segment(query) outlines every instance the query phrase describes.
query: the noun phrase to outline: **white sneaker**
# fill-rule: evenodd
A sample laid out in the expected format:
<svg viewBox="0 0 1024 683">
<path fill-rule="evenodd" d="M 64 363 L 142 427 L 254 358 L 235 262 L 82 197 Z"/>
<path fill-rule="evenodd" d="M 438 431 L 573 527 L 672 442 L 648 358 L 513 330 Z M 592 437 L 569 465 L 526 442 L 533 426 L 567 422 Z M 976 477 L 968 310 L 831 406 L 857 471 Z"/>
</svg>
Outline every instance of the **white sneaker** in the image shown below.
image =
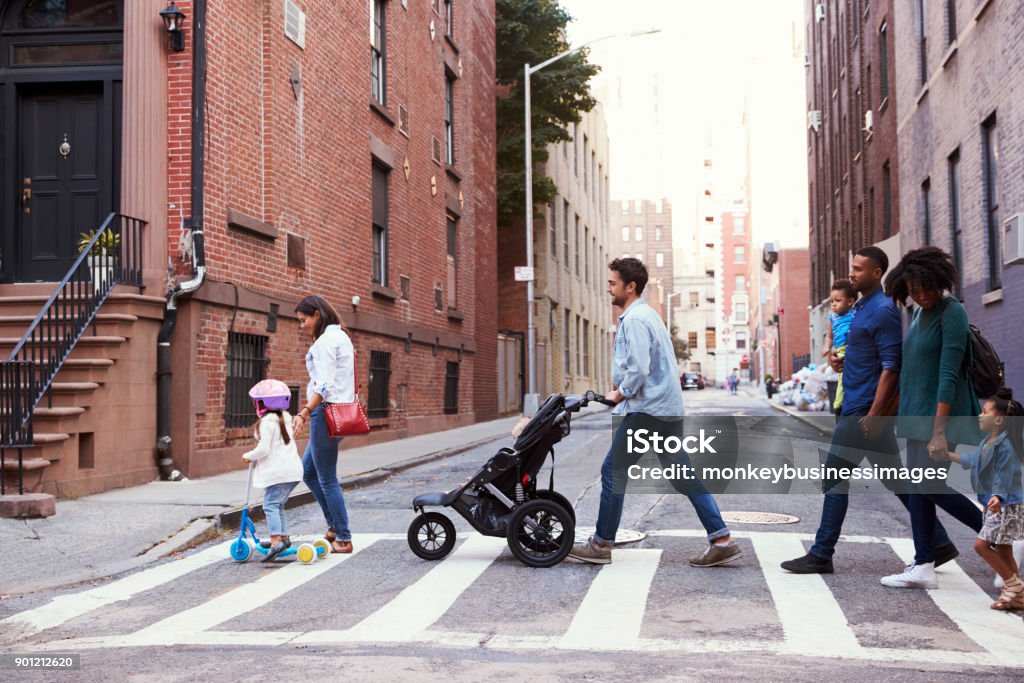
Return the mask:
<svg viewBox="0 0 1024 683">
<path fill-rule="evenodd" d="M 890 575 L 882 578 L 881 583 L 886 586 L 901 588 L 916 588 L 933 589 L 938 587 L 936 576 L 934 569 L 934 563 L 928 563 L 918 564 L 914 563 L 907 566 L 901 574 Z"/>
<path fill-rule="evenodd" d="M 1014 558 L 1015 562 L 1018 567 L 1018 575 L 1022 571 L 1022 567 L 1024 567 L 1024 541 L 1014 541 L 1012 545 Z M 1003 584 L 1002 578 L 997 574 L 994 579 L 994 587 L 1001 589 Z"/>
</svg>

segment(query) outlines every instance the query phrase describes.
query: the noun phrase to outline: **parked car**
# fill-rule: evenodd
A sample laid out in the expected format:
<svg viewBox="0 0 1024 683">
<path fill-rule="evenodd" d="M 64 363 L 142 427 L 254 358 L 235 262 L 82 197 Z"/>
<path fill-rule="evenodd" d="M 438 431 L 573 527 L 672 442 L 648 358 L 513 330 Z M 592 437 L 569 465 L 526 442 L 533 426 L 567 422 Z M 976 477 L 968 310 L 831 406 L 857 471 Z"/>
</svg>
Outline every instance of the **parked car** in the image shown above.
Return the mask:
<svg viewBox="0 0 1024 683">
<path fill-rule="evenodd" d="M 698 373 L 684 373 L 680 378 L 682 390 L 695 389 L 703 389 L 705 386 L 702 376 Z"/>
</svg>

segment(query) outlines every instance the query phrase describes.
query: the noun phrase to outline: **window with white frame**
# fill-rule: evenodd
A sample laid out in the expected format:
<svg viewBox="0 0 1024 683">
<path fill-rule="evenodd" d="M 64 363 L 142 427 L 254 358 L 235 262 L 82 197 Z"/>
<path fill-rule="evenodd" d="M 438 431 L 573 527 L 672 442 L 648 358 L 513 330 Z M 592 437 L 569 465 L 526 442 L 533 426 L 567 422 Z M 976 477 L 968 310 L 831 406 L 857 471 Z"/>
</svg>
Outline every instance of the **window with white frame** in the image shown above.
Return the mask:
<svg viewBox="0 0 1024 683">
<path fill-rule="evenodd" d="M 643 241 L 643 228 L 640 226 L 636 226 L 634 232 L 634 237 L 635 241 Z"/>
<path fill-rule="evenodd" d="M 663 252 L 656 252 L 656 267 L 664 267 L 664 256 Z"/>
<path fill-rule="evenodd" d="M 382 105 L 386 105 L 386 46 L 385 13 L 385 0 L 372 0 L 372 8 L 370 32 L 371 46 L 371 95 L 375 101 Z"/>
</svg>

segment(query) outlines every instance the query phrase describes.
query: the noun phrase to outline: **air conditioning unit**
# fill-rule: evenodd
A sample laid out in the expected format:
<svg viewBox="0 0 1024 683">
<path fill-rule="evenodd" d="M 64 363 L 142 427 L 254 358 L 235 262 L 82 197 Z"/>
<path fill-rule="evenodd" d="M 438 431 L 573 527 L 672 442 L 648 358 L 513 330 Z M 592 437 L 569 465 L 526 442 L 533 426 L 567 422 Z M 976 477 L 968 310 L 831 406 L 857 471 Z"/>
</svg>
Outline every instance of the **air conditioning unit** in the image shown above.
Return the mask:
<svg viewBox="0 0 1024 683">
<path fill-rule="evenodd" d="M 867 110 L 864 115 L 864 132 L 871 133 L 873 132 L 873 110 Z"/>
<path fill-rule="evenodd" d="M 820 110 L 812 110 L 808 112 L 808 126 L 814 129 L 816 133 L 820 130 L 822 119 Z"/>
<path fill-rule="evenodd" d="M 825 4 L 820 2 L 815 5 L 815 21 L 820 22 L 824 20 L 826 11 Z"/>
<path fill-rule="evenodd" d="M 1010 217 L 1003 222 L 1003 261 L 1004 265 L 1011 265 L 1024 263 L 1024 214 L 1019 213 Z"/>
</svg>

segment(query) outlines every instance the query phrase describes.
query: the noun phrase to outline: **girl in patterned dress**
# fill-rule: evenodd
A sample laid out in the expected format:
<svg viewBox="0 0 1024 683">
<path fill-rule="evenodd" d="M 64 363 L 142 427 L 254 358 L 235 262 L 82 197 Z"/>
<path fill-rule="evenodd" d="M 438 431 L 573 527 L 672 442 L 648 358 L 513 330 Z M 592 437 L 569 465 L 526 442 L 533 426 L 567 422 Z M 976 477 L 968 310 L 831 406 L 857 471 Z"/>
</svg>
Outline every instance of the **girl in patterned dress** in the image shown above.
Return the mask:
<svg viewBox="0 0 1024 683">
<path fill-rule="evenodd" d="M 1012 553 L 1012 542 L 1024 539 L 1024 488 L 1022 484 L 1022 458 L 1024 454 L 1024 408 L 1012 398 L 1012 391 L 1002 388 L 999 393 L 986 401 L 978 424 L 987 435 L 975 450 L 962 456 L 950 452 L 947 457 L 971 472 L 972 484 L 979 500 L 985 507 L 983 526 L 975 543 L 975 550 L 1003 579 L 1002 591 L 998 599 L 991 605 L 992 609 L 1003 610 L 1024 609 L 1024 584 L 1018 576 L 1018 568 Z"/>
</svg>

